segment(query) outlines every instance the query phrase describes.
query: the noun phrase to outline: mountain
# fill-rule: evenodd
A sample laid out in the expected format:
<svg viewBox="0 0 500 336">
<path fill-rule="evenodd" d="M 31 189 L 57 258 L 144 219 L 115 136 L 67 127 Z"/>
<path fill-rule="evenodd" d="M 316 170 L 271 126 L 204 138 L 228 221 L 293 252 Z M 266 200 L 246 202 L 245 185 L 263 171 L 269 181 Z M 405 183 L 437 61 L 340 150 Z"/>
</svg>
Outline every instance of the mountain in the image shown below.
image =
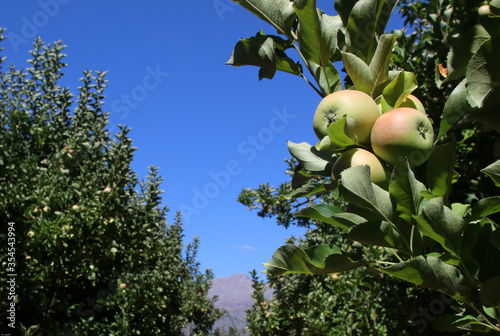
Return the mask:
<svg viewBox="0 0 500 336">
<path fill-rule="evenodd" d="M 214 324 L 214 329 L 223 326 L 226 333 L 230 327 L 234 327 L 240 330 L 244 329 L 246 325 L 245 315 L 246 315 L 245 311 L 251 308 L 254 302 L 251 296 L 251 292 L 253 291 L 251 277 L 246 274 L 240 273 L 238 274 L 234 274 L 228 277 L 216 278 L 212 281 L 212 286 L 208 293 L 208 297 L 218 296 L 218 299 L 214 305 L 218 308 L 226 310 L 226 314 Z M 272 290 L 268 289 L 265 294 L 266 298 L 272 298 Z"/>
</svg>

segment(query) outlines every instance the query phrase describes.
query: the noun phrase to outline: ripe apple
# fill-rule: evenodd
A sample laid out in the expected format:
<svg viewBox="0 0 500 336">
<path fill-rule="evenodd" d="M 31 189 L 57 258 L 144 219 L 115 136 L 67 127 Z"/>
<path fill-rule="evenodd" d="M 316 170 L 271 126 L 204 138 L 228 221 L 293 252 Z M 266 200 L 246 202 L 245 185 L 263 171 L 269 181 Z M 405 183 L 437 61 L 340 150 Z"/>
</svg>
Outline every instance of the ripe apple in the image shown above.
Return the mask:
<svg viewBox="0 0 500 336">
<path fill-rule="evenodd" d="M 383 163 L 371 152 L 367 150 L 359 148 L 353 148 L 346 151 L 338 158 L 333 167 L 332 172 L 332 178 L 336 180 L 340 179 L 340 175 L 342 171 L 353 166 L 368 165 L 370 168 L 370 173 L 371 181 L 383 188 L 387 188 L 388 184 L 388 179 L 390 175 L 388 170 L 384 163 Z"/>
<path fill-rule="evenodd" d="M 360 144 L 369 145 L 371 129 L 375 121 L 380 115 L 377 105 L 369 95 L 363 92 L 355 90 L 341 90 L 330 94 L 321 100 L 316 110 L 313 121 L 313 127 L 316 134 L 320 140 L 328 135 L 328 127 L 334 122 L 339 120 L 346 115 L 347 118 L 347 130 L 348 134 L 357 138 Z"/>
<path fill-rule="evenodd" d="M 371 135 L 371 143 L 374 153 L 384 161 L 394 166 L 406 157 L 407 157 L 411 166 L 415 167 L 425 162 L 428 158 L 432 150 L 434 139 L 433 128 L 431 122 L 424 113 L 412 108 L 397 108 L 381 115 L 374 124 Z"/>
<path fill-rule="evenodd" d="M 410 94 L 403 102 L 399 107 L 405 107 L 417 109 L 419 111 L 425 114 L 426 114 L 425 108 L 421 101 L 416 97 L 415 96 Z"/>
</svg>

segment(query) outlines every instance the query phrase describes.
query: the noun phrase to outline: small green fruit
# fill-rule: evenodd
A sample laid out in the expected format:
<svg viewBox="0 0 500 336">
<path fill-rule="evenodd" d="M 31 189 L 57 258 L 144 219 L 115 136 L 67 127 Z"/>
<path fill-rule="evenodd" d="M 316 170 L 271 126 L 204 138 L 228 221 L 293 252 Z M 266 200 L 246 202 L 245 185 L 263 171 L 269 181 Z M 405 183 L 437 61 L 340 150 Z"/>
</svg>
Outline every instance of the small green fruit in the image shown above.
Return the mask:
<svg viewBox="0 0 500 336">
<path fill-rule="evenodd" d="M 426 114 L 425 108 L 421 101 L 416 97 L 413 95 L 409 95 L 407 98 L 399 107 L 405 107 L 417 109 L 419 111 L 425 114 Z"/>
<path fill-rule="evenodd" d="M 371 129 L 375 121 L 380 115 L 377 105 L 369 95 L 363 92 L 355 90 L 341 90 L 330 94 L 324 98 L 319 104 L 314 115 L 313 126 L 315 133 L 320 140 L 327 136 L 329 126 L 334 122 L 339 120 L 345 116 L 347 117 L 347 130 L 348 134 L 355 137 L 360 144 L 369 145 Z"/>
</svg>

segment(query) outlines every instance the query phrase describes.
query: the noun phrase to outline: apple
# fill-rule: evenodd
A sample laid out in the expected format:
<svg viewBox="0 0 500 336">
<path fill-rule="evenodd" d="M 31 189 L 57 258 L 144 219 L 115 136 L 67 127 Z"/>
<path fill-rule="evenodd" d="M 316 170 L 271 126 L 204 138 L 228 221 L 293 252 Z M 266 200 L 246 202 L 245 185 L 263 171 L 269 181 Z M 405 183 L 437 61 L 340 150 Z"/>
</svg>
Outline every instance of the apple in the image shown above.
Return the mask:
<svg viewBox="0 0 500 336">
<path fill-rule="evenodd" d="M 320 140 L 328 135 L 328 127 L 334 122 L 339 120 L 346 115 L 347 118 L 347 131 L 349 135 L 355 137 L 360 144 L 369 145 L 371 129 L 375 121 L 380 116 L 380 112 L 374 100 L 367 94 L 363 92 L 355 90 L 341 90 L 327 95 L 319 104 L 316 110 L 313 121 L 313 126 L 315 133 Z"/>
<path fill-rule="evenodd" d="M 399 107 L 405 107 L 417 109 L 419 111 L 425 114 L 426 114 L 425 108 L 421 101 L 416 97 L 415 96 L 410 94 L 403 102 Z"/>
<path fill-rule="evenodd" d="M 478 8 L 478 13 L 480 16 L 484 16 L 489 15 L 491 14 L 490 7 L 488 4 L 484 4 Z"/>
<path fill-rule="evenodd" d="M 368 165 L 370 168 L 370 173 L 371 181 L 383 188 L 387 188 L 390 174 L 386 166 L 370 151 L 360 148 L 353 148 L 346 151 L 338 158 L 333 167 L 332 172 L 332 178 L 336 180 L 340 179 L 340 175 L 342 171 L 353 166 Z"/>
<path fill-rule="evenodd" d="M 373 127 L 371 134 L 371 143 L 374 153 L 383 160 L 393 166 L 397 164 L 406 157 L 407 157 L 411 166 L 415 167 L 425 162 L 428 158 L 433 148 L 434 136 L 432 124 L 426 115 L 416 109 L 410 108 L 397 108 L 383 114 L 378 118 Z"/>
</svg>

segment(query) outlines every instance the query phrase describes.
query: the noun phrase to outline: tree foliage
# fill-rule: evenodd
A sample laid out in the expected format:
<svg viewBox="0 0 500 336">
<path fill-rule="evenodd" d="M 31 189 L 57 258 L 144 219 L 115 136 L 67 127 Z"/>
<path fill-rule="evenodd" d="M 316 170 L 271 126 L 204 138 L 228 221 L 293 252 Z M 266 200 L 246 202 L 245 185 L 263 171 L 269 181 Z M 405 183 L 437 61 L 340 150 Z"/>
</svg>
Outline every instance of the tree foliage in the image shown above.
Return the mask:
<svg viewBox="0 0 500 336">
<path fill-rule="evenodd" d="M 206 297 L 213 276 L 210 270 L 201 273 L 196 259 L 199 242 L 196 238 L 184 248 L 181 214 L 176 214 L 173 224 L 166 222 L 168 210 L 162 203 L 160 185 L 162 181 L 155 166 L 151 167 L 145 181 L 140 181 L 130 167 L 134 151 L 128 129 L 121 125 L 114 139 L 107 129 L 108 113 L 103 110 L 105 82 L 105 72 L 85 71 L 76 98 L 69 89 L 59 85 L 65 65 L 62 42 L 46 45 L 36 39 L 29 68 L 18 70 L 12 65 L 0 72 L 0 214 L 3 239 L 7 232 L 7 223 L 13 222 L 15 227 L 16 321 L 19 333 L 33 335 L 91 335 L 138 335 L 146 332 L 150 335 L 180 335 L 183 328 L 193 322 L 196 326 L 195 334 L 206 334 L 221 313 L 214 307 L 214 300 Z M 2 244 L 0 250 L 4 271 L 6 267 L 7 244 Z M 6 301 L 2 301 L 1 325 L 6 324 Z M 6 272 L 1 272 L 0 281 L 6 283 Z M 6 296 L 2 284 L 2 298 Z"/>
<path fill-rule="evenodd" d="M 344 171 L 338 180 L 331 180 L 332 166 L 345 149 L 362 146 L 346 132 L 346 120 L 340 120 L 330 125 L 328 135 L 315 145 L 288 143 L 292 157 L 291 182 L 275 188 L 266 184 L 255 190 L 244 190 L 238 200 L 245 205 L 260 209 L 260 216 L 277 216 L 280 224 L 298 223 L 309 226 L 326 224 L 337 227 L 337 232 L 324 234 L 324 242 L 283 245 L 266 265 L 270 281 L 278 276 L 288 279 L 291 287 L 293 274 L 329 274 L 367 266 L 394 278 L 449 296 L 446 306 L 454 312 L 427 319 L 437 331 L 500 332 L 498 295 L 494 290 L 499 282 L 498 208 L 498 166 L 492 148 L 498 130 L 499 84 L 499 1 L 488 1 L 490 15 L 478 15 L 478 8 L 483 2 L 443 1 L 403 1 L 400 8 L 406 20 L 416 30 L 410 34 L 403 31 L 384 34 L 385 25 L 397 2 L 369 0 L 351 1 L 335 0 L 336 17 L 328 16 L 316 7 L 316 1 L 281 1 L 273 10 L 295 18 L 295 23 L 276 30 L 287 39 L 279 44 L 284 48 L 267 49 L 262 45 L 242 52 L 237 45 L 228 64 L 234 64 L 235 59 L 244 60 L 264 49 L 266 57 L 283 59 L 286 49 L 293 48 L 297 50 L 303 65 L 309 69 L 312 79 L 299 72 L 292 73 L 302 77 L 323 97 L 336 90 L 355 89 L 369 94 L 380 107 L 382 114 L 397 107 L 413 92 L 421 98 L 434 121 L 436 142 L 429 160 L 415 169 L 411 157 L 392 168 L 389 187 L 384 189 L 372 183 L 368 166 L 353 167 Z M 346 246 L 382 247 L 390 254 L 354 253 Z M 347 75 L 344 84 L 339 83 L 334 64 L 341 60 Z M 248 1 L 246 8 L 253 12 L 267 12 L 259 1 Z M 294 292 L 313 296 L 318 289 L 305 284 Z M 246 63 L 259 66 L 260 74 L 276 63 Z M 314 311 L 318 301 L 302 306 L 303 313 Z M 259 308 L 255 308 L 248 314 L 252 320 L 258 317 Z M 272 302 L 278 307 L 285 296 Z M 274 41 L 278 38 L 269 34 L 266 39 Z M 254 39 L 250 38 L 237 43 L 244 44 Z M 284 70 L 276 65 L 272 70 Z M 289 327 L 296 332 L 299 327 Z"/>
</svg>

